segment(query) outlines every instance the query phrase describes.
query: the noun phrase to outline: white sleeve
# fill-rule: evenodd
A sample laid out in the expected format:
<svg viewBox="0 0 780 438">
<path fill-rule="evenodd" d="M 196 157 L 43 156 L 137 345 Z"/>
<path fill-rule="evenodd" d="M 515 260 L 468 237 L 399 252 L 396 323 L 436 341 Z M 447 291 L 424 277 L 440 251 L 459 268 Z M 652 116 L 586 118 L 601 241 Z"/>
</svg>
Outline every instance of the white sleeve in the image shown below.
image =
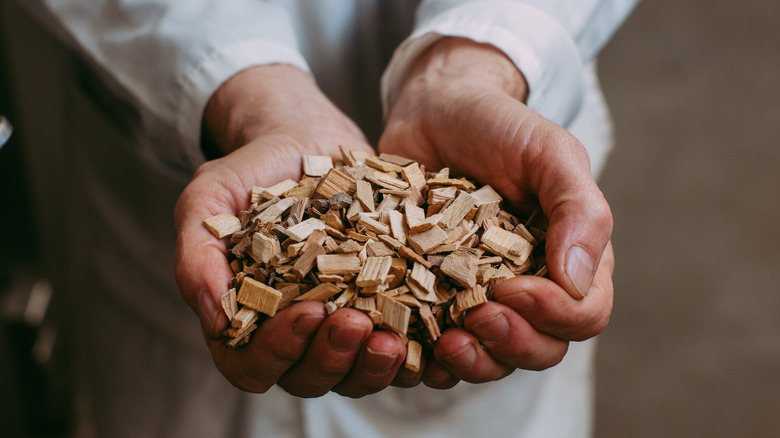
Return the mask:
<svg viewBox="0 0 780 438">
<path fill-rule="evenodd" d="M 186 161 L 191 165 L 197 165 L 202 159 L 199 143 L 201 117 L 207 101 L 220 84 L 238 72 L 253 65 L 287 63 L 309 72 L 309 67 L 299 51 L 292 24 L 284 8 L 269 2 L 253 0 L 195 0 L 173 1 L 149 0 L 25 0 L 26 6 L 49 21 L 95 66 L 124 92 L 145 114 L 158 119 L 169 129 L 174 129 L 181 138 Z"/>
<path fill-rule="evenodd" d="M 585 93 L 585 69 L 639 0 L 482 0 L 428 0 L 423 2 L 418 10 L 414 32 L 397 49 L 382 78 L 382 99 L 386 116 L 394 102 L 407 72 L 418 56 L 439 39 L 448 36 L 466 37 L 477 42 L 491 44 L 504 52 L 524 75 L 529 85 L 528 105 L 545 117 L 564 126 L 571 122 L 581 106 Z"/>
</svg>

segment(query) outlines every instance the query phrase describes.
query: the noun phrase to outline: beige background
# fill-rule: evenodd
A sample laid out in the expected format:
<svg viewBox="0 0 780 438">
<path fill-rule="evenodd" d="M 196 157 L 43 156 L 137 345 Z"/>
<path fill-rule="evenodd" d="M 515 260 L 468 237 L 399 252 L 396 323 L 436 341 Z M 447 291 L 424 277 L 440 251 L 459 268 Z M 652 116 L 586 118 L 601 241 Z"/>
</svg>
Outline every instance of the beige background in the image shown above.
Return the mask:
<svg viewBox="0 0 780 438">
<path fill-rule="evenodd" d="M 644 0 L 602 54 L 600 67 L 604 87 L 616 122 L 617 146 L 601 183 L 615 215 L 614 242 L 617 254 L 616 299 L 612 321 L 601 339 L 598 361 L 598 397 L 597 438 L 692 437 L 780 437 L 780 178 L 780 3 L 776 0 Z"/>
</svg>

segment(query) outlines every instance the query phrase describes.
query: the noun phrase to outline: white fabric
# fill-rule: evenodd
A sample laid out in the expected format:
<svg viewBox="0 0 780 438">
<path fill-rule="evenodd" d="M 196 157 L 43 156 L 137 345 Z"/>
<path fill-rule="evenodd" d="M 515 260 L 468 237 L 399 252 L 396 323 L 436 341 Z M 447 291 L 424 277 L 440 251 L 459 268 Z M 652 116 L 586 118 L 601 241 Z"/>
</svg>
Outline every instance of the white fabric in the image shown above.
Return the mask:
<svg viewBox="0 0 780 438">
<path fill-rule="evenodd" d="M 389 108 L 411 62 L 441 35 L 456 35 L 495 45 L 509 56 L 525 74 L 530 85 L 529 106 L 571 130 L 589 149 L 594 175 L 601 170 L 611 143 L 608 114 L 599 90 L 593 62 L 597 52 L 633 7 L 632 0 L 487 1 L 249 0 L 20 0 L 59 33 L 96 71 L 109 87 L 139 114 L 138 123 L 124 141 L 115 141 L 110 133 L 92 132 L 78 144 L 75 155 L 79 175 L 73 190 L 82 187 L 87 198 L 81 211 L 90 230 L 72 230 L 92 238 L 80 241 L 80 250 L 69 255 L 71 264 L 86 271 L 99 265 L 98 279 L 86 274 L 84 281 L 100 299 L 89 301 L 98 314 L 122 315 L 103 325 L 103 341 L 89 345 L 91 355 L 111 348 L 111 331 L 122 332 L 137 354 L 107 356 L 131 370 L 156 351 L 155 366 L 133 376 L 145 393 L 135 393 L 120 371 L 104 367 L 94 373 L 102 382 L 85 392 L 87 414 L 99 436 L 191 436 L 199 430 L 206 436 L 223 436 L 338 437 L 422 436 L 587 437 L 591 429 L 593 341 L 573 345 L 562 364 L 544 372 L 517 372 L 502 381 L 483 385 L 461 384 L 451 391 L 393 388 L 357 401 L 332 394 L 313 400 L 296 399 L 275 388 L 266 395 L 247 397 L 216 381 L 218 377 L 201 345 L 193 314 L 178 299 L 172 276 L 172 231 L 168 225 L 176 193 L 203 159 L 199 147 L 200 117 L 210 95 L 236 72 L 253 65 L 284 62 L 311 72 L 325 92 L 350 115 L 357 116 L 380 91 L 361 75 L 381 74 L 382 44 L 388 37 L 398 43 L 412 31 L 393 56 L 381 83 L 385 108 Z M 146 203 L 132 186 L 133 177 L 144 176 L 150 189 L 165 194 L 160 200 Z M 221 420 L 203 413 L 220 411 L 227 404 L 244 406 Z M 155 415 L 146 399 L 166 400 L 167 415 Z M 112 146 L 122 145 L 126 160 L 112 160 Z M 188 397 L 181 394 L 200 382 L 210 382 Z M 148 332 L 160 332 L 149 343 L 131 335 L 148 336 Z M 131 410 L 139 421 L 129 421 L 118 413 Z M 138 226 L 162 216 L 158 226 Z M 205 419 L 210 428 L 192 427 Z M 88 117 L 86 110 L 70 116 Z M 124 384 L 111 385 L 112 378 Z"/>
</svg>

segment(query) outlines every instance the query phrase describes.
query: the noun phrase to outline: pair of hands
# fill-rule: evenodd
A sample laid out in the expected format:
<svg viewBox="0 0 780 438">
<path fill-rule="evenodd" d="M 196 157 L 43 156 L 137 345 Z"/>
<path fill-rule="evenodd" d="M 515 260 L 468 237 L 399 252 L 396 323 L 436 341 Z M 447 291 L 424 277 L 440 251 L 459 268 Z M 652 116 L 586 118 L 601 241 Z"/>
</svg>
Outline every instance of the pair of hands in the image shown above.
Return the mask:
<svg viewBox="0 0 780 438">
<path fill-rule="evenodd" d="M 262 323 L 247 346 L 237 349 L 227 349 L 219 338 L 229 322 L 218 304 L 232 275 L 225 257 L 226 243 L 215 238 L 201 224 L 206 217 L 225 212 L 235 212 L 248 208 L 248 187 L 269 186 L 285 178 L 300 179 L 302 153 L 339 156 L 338 145 L 373 152 L 360 130 L 323 95 L 309 76 L 295 68 L 278 64 L 247 69 L 226 82 L 209 101 L 204 117 L 205 128 L 226 155 L 201 166 L 178 201 L 175 212 L 178 237 L 175 273 L 181 294 L 197 314 L 216 365 L 232 384 L 245 391 L 264 392 L 276 384 L 295 396 L 314 397 L 333 391 L 353 398 L 377 392 L 390 385 L 409 387 L 422 383 L 433 388 L 452 388 L 458 381 L 485 382 L 503 378 L 516 369 L 542 370 L 561 362 L 570 341 L 585 340 L 602 332 L 610 317 L 613 297 L 612 274 L 614 262 L 610 239 L 613 217 L 590 172 L 589 159 L 581 144 L 564 129 L 541 117 L 523 104 L 528 89 L 524 78 L 504 55 L 492 47 L 450 37 L 437 43 L 419 59 L 407 77 L 388 119 L 377 149 L 417 160 L 431 169 L 444 167 L 492 186 L 516 206 L 538 202 L 549 220 L 546 251 L 551 280 L 523 275 L 502 283 L 495 292 L 494 300 L 468 312 L 463 327 L 446 330 L 417 374 L 401 368 L 406 352 L 402 339 L 388 331 L 373 329 L 370 318 L 355 309 L 340 309 L 328 316 L 323 303 L 303 302 L 287 307 Z"/>
</svg>

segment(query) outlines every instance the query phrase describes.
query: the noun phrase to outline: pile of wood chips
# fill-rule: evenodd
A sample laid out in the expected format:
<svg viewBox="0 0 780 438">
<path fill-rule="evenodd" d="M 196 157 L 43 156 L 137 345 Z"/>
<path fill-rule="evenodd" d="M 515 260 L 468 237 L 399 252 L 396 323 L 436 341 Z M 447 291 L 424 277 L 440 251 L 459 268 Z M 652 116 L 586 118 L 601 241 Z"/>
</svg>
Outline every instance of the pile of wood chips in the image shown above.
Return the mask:
<svg viewBox="0 0 780 438">
<path fill-rule="evenodd" d="M 462 324 L 464 312 L 489 300 L 497 283 L 520 274 L 547 276 L 544 254 L 545 217 L 537 211 L 524 221 L 502 209 L 502 197 L 488 185 L 479 188 L 466 178 L 452 178 L 447 168 L 429 174 L 419 163 L 399 156 L 382 154 L 377 157 L 341 148 L 342 160 L 334 164 L 330 156 L 303 156 L 303 179 L 299 182 L 287 180 L 268 188 L 252 187 L 250 208 L 237 214 L 222 213 L 203 222 L 217 238 L 229 238 L 228 262 L 235 274 L 229 292 L 222 297 L 222 305 L 232 324 L 226 332 L 226 345 L 233 347 L 246 343 L 264 315 L 273 316 L 275 312 L 297 301 L 314 300 L 325 302 L 329 313 L 344 306 L 365 312 L 377 326 L 394 331 L 407 342 L 406 368 L 417 371 L 423 347 L 431 347 L 446 328 Z"/>
</svg>

